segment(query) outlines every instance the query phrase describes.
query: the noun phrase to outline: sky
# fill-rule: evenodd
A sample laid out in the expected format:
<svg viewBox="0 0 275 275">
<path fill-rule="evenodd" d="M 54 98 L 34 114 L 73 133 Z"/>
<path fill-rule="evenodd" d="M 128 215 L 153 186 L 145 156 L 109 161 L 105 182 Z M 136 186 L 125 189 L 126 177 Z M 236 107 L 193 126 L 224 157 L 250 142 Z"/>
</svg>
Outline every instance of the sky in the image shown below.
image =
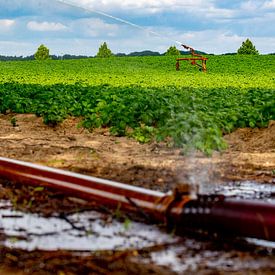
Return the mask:
<svg viewBox="0 0 275 275">
<path fill-rule="evenodd" d="M 0 55 L 25 56 L 33 54 L 41 43 L 45 45 L 50 49 L 50 54 L 61 55 L 66 54 L 85 55 L 92 56 L 96 54 L 100 45 L 105 41 L 113 53 L 128 53 L 136 51 L 149 50 L 161 52 L 165 52 L 169 46 L 175 45 L 181 50 L 180 43 L 187 44 L 195 49 L 210 53 L 219 54 L 237 51 L 243 41 L 249 38 L 260 52 L 264 54 L 275 52 L 275 0 L 157 0 L 9 0 L 0 0 Z M 127 24 L 123 21 L 128 21 L 132 24 Z M 119 17 L 123 20 L 115 20 Z"/>
</svg>

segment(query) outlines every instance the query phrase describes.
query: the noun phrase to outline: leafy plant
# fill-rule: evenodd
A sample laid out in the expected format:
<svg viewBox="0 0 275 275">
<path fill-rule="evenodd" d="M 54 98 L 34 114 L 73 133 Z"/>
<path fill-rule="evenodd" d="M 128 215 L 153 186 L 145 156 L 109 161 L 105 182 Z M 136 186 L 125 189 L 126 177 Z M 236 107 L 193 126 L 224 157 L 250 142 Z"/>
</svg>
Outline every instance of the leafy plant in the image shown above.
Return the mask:
<svg viewBox="0 0 275 275">
<path fill-rule="evenodd" d="M 131 228 L 132 222 L 129 218 L 125 218 L 123 225 L 126 232 L 128 230 Z"/>
<path fill-rule="evenodd" d="M 214 56 L 210 58 L 209 72 L 203 75 L 186 67 L 183 76 L 175 72 L 174 63 L 174 57 L 148 57 L 80 60 L 74 61 L 26 62 L 0 63 L 0 113 L 34 113 L 42 118 L 47 125 L 55 126 L 69 116 L 77 116 L 83 118 L 82 126 L 91 130 L 100 127 L 109 128 L 111 133 L 115 135 L 127 135 L 141 142 L 148 142 L 152 140 L 165 141 L 170 145 L 182 148 L 185 153 L 191 150 L 200 150 L 209 155 L 214 150 L 223 150 L 226 146 L 223 135 L 241 127 L 266 127 L 270 120 L 275 120 L 275 56 Z"/>
<path fill-rule="evenodd" d="M 14 127 L 18 126 L 17 124 L 17 120 L 16 117 L 12 117 L 10 121 L 12 126 Z"/>
<path fill-rule="evenodd" d="M 140 127 L 135 129 L 129 136 L 133 137 L 134 138 L 141 143 L 146 143 L 152 140 L 155 135 L 156 131 L 154 127 L 148 126 L 141 125 L 143 126 Z"/>
</svg>

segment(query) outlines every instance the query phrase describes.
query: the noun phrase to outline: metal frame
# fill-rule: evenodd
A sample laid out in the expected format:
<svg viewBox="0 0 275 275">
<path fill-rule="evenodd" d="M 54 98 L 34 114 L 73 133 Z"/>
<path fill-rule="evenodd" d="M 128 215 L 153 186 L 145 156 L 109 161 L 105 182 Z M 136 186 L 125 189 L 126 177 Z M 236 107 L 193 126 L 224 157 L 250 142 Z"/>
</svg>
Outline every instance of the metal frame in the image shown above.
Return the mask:
<svg viewBox="0 0 275 275">
<path fill-rule="evenodd" d="M 190 54 L 193 56 L 189 58 L 177 58 L 176 66 L 176 70 L 180 70 L 180 61 L 191 61 L 191 65 L 195 65 L 199 67 L 203 72 L 206 72 L 207 70 L 206 63 L 208 59 L 208 58 L 201 56 L 203 55 L 196 54 L 194 49 L 188 46 L 182 44 L 182 46 L 186 49 L 190 50 Z M 200 64 L 196 62 L 198 61 L 202 61 L 202 63 Z"/>
</svg>

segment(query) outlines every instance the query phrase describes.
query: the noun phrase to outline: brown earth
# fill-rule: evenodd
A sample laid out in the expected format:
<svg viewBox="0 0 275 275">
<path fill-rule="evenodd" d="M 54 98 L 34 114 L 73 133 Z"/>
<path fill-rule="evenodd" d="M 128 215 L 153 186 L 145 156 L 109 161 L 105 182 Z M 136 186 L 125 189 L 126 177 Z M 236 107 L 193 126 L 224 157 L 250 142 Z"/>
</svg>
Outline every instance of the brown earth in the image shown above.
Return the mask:
<svg viewBox="0 0 275 275">
<path fill-rule="evenodd" d="M 115 137 L 110 135 L 107 128 L 91 132 L 78 127 L 79 119 L 72 118 L 53 128 L 43 124 L 42 119 L 32 115 L 10 115 L 0 115 L 0 156 L 28 161 L 100 177 L 163 191 L 171 190 L 179 182 L 197 183 L 201 185 L 234 180 L 251 180 L 268 183 L 275 183 L 275 121 L 271 122 L 268 128 L 260 129 L 240 129 L 225 137 L 228 143 L 228 149 L 222 153 L 215 152 L 212 157 L 206 157 L 197 151 L 185 157 L 179 149 L 169 148 L 164 144 L 151 143 L 147 144 L 141 144 L 125 137 Z M 99 264 L 97 258 L 90 259 L 86 258 L 77 259 L 66 252 L 48 255 L 38 252 L 29 253 L 27 257 L 24 251 L 11 251 L 1 247 L 1 254 L 4 250 L 8 256 L 0 259 L 4 265 L 0 269 L 0 274 L 22 274 L 13 270 L 8 272 L 6 267 L 12 267 L 14 261 L 18 262 L 17 269 L 24 265 L 25 271 L 28 264 L 37 268 L 35 274 L 40 274 L 39 265 L 33 258 L 50 257 L 50 263 L 54 266 L 64 263 L 69 265 L 72 261 L 77 265 L 83 265 L 84 270 L 94 270 L 83 274 L 108 274 L 104 267 L 108 266 L 108 258 L 102 257 Z M 174 274 L 159 267 L 130 262 L 125 260 L 129 255 L 127 254 L 115 261 L 116 265 L 124 267 L 124 271 L 118 272 L 116 268 L 113 274 Z M 73 206 L 70 200 L 63 197 L 61 203 L 59 197 L 49 193 L 41 199 L 44 206 L 50 197 L 55 203 L 55 208 L 52 204 L 52 211 L 61 208 L 70 210 Z M 273 270 L 267 270 L 252 274 L 272 274 Z M 17 190 L 18 186 L 11 186 L 9 191 L 18 194 Z M 27 196 L 28 190 L 20 189 L 21 195 Z M 70 271 L 66 273 L 62 271 L 55 274 L 78 274 Z M 36 211 L 43 211 L 42 207 L 37 205 Z M 108 269 L 111 273 L 114 261 Z M 11 196 L 6 194 L 2 194 L 1 198 Z M 202 272 L 197 274 L 215 274 Z M 27 260 L 26 265 L 21 264 Z M 56 256 L 59 260 L 57 265 Z M 137 271 L 133 273 L 133 268 Z M 46 272 L 42 274 L 51 274 Z"/>
<path fill-rule="evenodd" d="M 0 139 L 1 156 L 39 163 L 50 166 L 74 171 L 155 189 L 164 190 L 170 190 L 177 181 L 202 181 L 207 182 L 234 179 L 249 180 L 274 183 L 275 157 L 275 121 L 271 122 L 268 128 L 260 129 L 240 129 L 225 137 L 229 145 L 228 149 L 222 153 L 214 153 L 211 158 L 205 157 L 200 152 L 184 157 L 179 149 L 168 148 L 163 144 L 152 143 L 148 144 L 141 144 L 125 137 L 118 137 L 110 136 L 108 129 L 98 130 L 92 132 L 78 127 L 79 119 L 68 119 L 60 125 L 54 128 L 44 125 L 41 119 L 31 115 L 16 115 L 16 128 L 11 124 L 12 115 L 0 115 L 0 126 L 1 130 Z"/>
</svg>

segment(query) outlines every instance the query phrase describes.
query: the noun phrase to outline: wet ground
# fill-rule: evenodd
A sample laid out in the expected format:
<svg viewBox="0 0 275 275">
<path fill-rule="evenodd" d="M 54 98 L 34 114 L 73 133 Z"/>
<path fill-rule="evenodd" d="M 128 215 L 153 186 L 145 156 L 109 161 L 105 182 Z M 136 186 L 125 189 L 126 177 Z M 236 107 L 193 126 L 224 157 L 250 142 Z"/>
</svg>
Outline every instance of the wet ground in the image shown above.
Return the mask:
<svg viewBox="0 0 275 275">
<path fill-rule="evenodd" d="M 11 256 L 20 252 L 26 257 L 35 252 L 42 255 L 59 251 L 60 255 L 56 254 L 56 261 L 62 255 L 61 251 L 66 252 L 68 257 L 81 256 L 85 258 L 94 257 L 98 259 L 102 253 L 104 257 L 115 257 L 117 252 L 128 264 L 135 263 L 146 270 L 150 266 L 151 273 L 165 272 L 162 274 L 182 274 L 186 272 L 199 272 L 203 274 L 214 274 L 210 272 L 218 272 L 218 274 L 227 274 L 247 272 L 254 275 L 258 272 L 275 272 L 275 243 L 271 242 L 253 239 L 225 239 L 209 235 L 193 234 L 193 232 L 187 232 L 182 236 L 177 236 L 168 232 L 163 228 L 157 226 L 134 221 L 121 213 L 119 218 L 115 212 L 107 213 L 81 202 L 76 209 L 72 206 L 58 213 L 54 210 L 51 214 L 48 212 L 32 213 L 35 207 L 29 206 L 30 211 L 26 211 L 26 207 L 20 204 L 16 205 L 7 199 L 2 199 L 0 203 L 0 214 L 1 218 L 0 231 L 3 238 L 1 244 L 4 250 L 8 250 L 5 257 L 2 253 L 0 259 L 4 262 L 11 261 L 13 264 L 19 260 L 18 256 Z M 209 186 L 202 192 L 206 194 L 223 194 L 231 198 L 264 200 L 271 203 L 275 203 L 275 186 L 268 184 L 262 184 L 251 182 L 236 182 Z M 45 268 L 57 273 L 57 266 L 41 261 Z M 11 188 L 12 184 L 2 181 L 2 189 Z M 71 272 L 77 267 L 63 266 L 65 272 Z M 109 266 L 107 269 L 101 268 L 103 275 L 109 273 Z M 36 201 L 40 201 L 40 195 L 33 195 Z M 47 274 L 45 270 L 39 270 L 37 274 Z M 96 271 L 92 268 L 87 268 L 87 273 Z M 129 272 L 126 270 L 119 270 L 124 274 Z M 66 198 L 59 197 L 59 203 Z M 22 262 L 21 267 L 29 269 Z M 118 272 L 117 267 L 111 272 Z M 27 190 L 22 190 L 23 194 Z"/>
<path fill-rule="evenodd" d="M 42 188 L 38 189 L 1 181 L 0 190 L 0 217 L 1 262 L 0 274 L 66 274 L 183 274 L 187 273 L 210 274 L 275 274 L 275 243 L 249 239 L 224 239 L 216 236 L 195 234 L 191 231 L 179 237 L 168 232 L 162 227 L 146 224 L 138 217 L 130 217 L 103 207 L 99 208 L 78 199 L 66 196 L 55 191 Z M 0 138 L 1 156 L 14 158 L 110 179 L 158 190 L 167 191 L 173 188 L 176 183 L 183 182 L 199 185 L 202 193 L 217 193 L 245 199 L 264 200 L 275 203 L 275 124 L 271 123 L 268 129 L 241 129 L 227 137 L 229 149 L 222 154 L 215 153 L 212 158 L 207 158 L 198 153 L 184 157 L 179 150 L 168 148 L 163 144 L 139 144 L 132 140 L 110 136 L 107 129 L 91 133 L 77 127 L 79 120 L 71 119 L 56 128 L 50 128 L 42 124 L 40 119 L 32 115 L 16 115 L 17 126 L 13 127 L 10 121 L 13 115 L 1 116 L 0 120 L 1 133 Z"/>
<path fill-rule="evenodd" d="M 133 221 L 126 217 L 123 221 L 117 219 L 115 215 L 111 215 L 93 210 L 85 210 L 63 213 L 54 213 L 46 216 L 41 213 L 34 213 L 24 212 L 16 209 L 17 207 L 8 200 L 2 200 L 0 203 L 0 213 L 1 217 L 0 230 L 7 237 L 4 243 L 6 247 L 30 250 L 38 249 L 43 250 L 64 250 L 87 251 L 110 250 L 140 249 L 165 243 L 175 243 L 177 239 L 160 230 L 158 227 Z M 266 185 L 249 182 L 241 182 L 243 183 L 225 184 L 210 188 L 204 193 L 209 194 L 223 194 L 228 197 L 244 199 L 251 199 L 264 200 L 268 202 L 275 203 L 275 186 Z M 269 244 L 275 247 L 275 244 Z"/>
</svg>

